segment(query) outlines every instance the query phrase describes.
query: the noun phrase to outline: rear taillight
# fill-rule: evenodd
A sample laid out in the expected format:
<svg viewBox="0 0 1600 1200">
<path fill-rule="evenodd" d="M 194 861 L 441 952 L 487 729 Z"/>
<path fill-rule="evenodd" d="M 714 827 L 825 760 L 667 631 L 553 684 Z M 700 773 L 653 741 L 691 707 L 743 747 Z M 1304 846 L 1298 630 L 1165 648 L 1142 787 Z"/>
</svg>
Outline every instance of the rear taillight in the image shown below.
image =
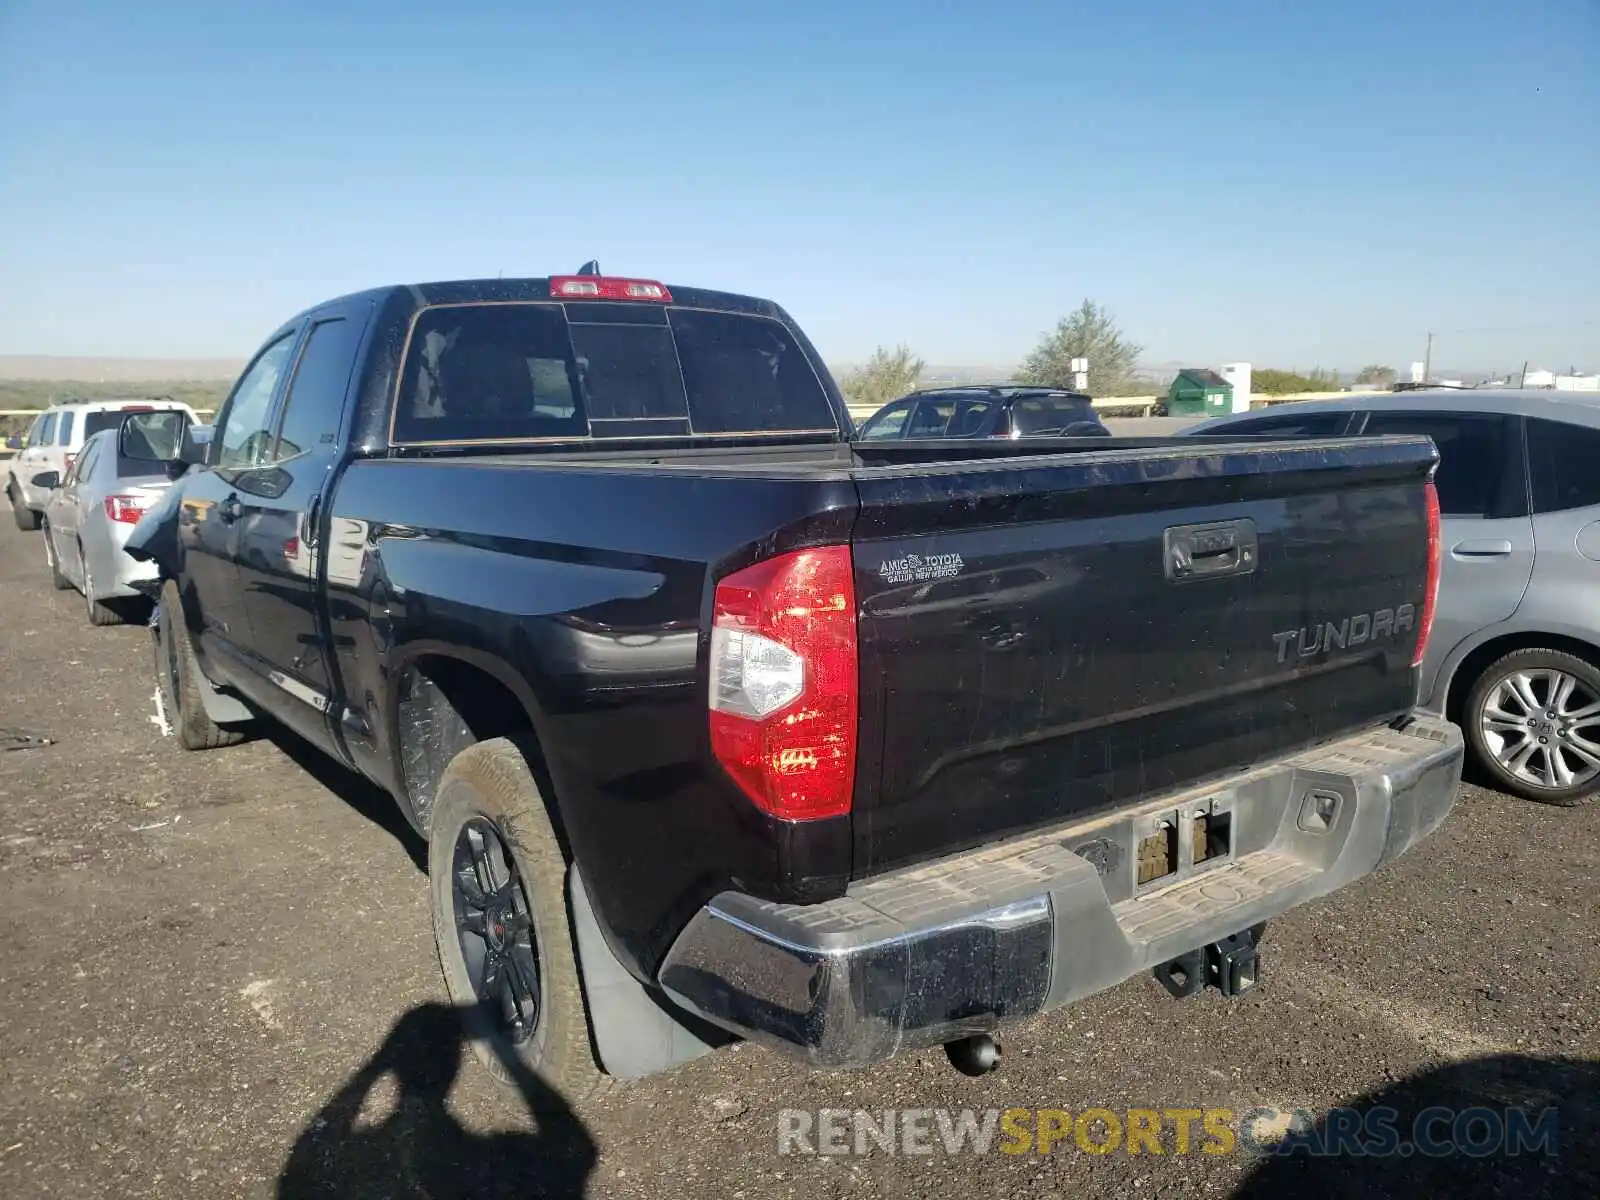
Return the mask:
<svg viewBox="0 0 1600 1200">
<path fill-rule="evenodd" d="M 764 811 L 784 820 L 810 820 L 847 814 L 851 809 L 856 755 L 858 696 L 857 634 L 851 553 L 844 545 L 795 551 L 748 567 L 721 580 L 715 591 L 709 679 L 710 735 L 712 753 L 734 781 Z"/>
<path fill-rule="evenodd" d="M 148 502 L 146 497 L 131 495 L 109 495 L 104 500 L 104 508 L 109 519 L 115 522 L 136 524 L 144 514 Z"/>
<path fill-rule="evenodd" d="M 62 471 L 63 476 L 70 471 L 75 460 L 75 454 L 69 453 L 64 455 L 64 465 Z"/>
<path fill-rule="evenodd" d="M 591 298 L 596 299 L 636 300 L 671 303 L 672 297 L 664 285 L 655 281 L 597 276 L 564 276 L 550 278 L 550 289 L 553 297 L 577 299 Z"/>
<path fill-rule="evenodd" d="M 1418 625 L 1418 638 L 1412 666 L 1421 666 L 1425 657 L 1436 610 L 1441 568 L 1441 520 L 1436 485 L 1430 480 L 1425 486 L 1428 538 L 1428 560 L 1426 584 L 1421 615 Z"/>
</svg>

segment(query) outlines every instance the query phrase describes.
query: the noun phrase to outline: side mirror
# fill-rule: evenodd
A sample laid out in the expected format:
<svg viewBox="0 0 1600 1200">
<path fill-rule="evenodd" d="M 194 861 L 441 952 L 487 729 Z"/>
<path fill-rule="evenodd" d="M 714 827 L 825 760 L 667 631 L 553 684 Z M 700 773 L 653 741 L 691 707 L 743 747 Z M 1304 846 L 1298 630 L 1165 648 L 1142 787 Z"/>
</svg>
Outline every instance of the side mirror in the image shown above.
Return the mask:
<svg viewBox="0 0 1600 1200">
<path fill-rule="evenodd" d="M 203 466 L 207 464 L 215 427 L 210 425 L 187 425 L 183 433 L 179 453 L 179 460 L 185 464 Z"/>
<path fill-rule="evenodd" d="M 190 420 L 186 412 L 161 410 L 129 413 L 122 418 L 117 435 L 117 454 L 120 459 L 135 462 L 164 464 L 177 461 L 181 445 L 183 428 Z"/>
<path fill-rule="evenodd" d="M 46 471 L 33 476 L 30 482 L 33 487 L 48 490 L 56 490 L 60 484 L 60 474 L 55 471 Z"/>
</svg>

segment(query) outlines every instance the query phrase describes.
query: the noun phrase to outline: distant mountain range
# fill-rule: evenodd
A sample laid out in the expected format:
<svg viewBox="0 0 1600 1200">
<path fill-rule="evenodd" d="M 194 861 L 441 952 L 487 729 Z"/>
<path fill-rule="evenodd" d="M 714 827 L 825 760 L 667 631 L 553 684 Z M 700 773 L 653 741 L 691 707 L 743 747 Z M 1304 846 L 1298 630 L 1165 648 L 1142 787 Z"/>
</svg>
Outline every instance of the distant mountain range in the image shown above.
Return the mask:
<svg viewBox="0 0 1600 1200">
<path fill-rule="evenodd" d="M 0 380 L 99 382 L 209 381 L 234 379 L 245 364 L 242 359 L 178 359 L 16 355 L 0 355 Z"/>
</svg>

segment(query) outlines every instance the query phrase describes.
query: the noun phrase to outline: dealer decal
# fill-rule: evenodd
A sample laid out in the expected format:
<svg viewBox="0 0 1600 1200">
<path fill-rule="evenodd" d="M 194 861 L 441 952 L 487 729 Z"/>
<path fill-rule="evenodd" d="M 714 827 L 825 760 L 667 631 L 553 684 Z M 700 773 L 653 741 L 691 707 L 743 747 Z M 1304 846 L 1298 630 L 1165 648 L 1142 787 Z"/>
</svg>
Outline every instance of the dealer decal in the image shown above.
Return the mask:
<svg viewBox="0 0 1600 1200">
<path fill-rule="evenodd" d="M 883 560 L 878 573 L 884 583 L 899 584 L 928 581 L 958 576 L 964 569 L 964 563 L 959 553 L 950 553 L 924 556 L 912 554 L 900 558 Z"/>
</svg>

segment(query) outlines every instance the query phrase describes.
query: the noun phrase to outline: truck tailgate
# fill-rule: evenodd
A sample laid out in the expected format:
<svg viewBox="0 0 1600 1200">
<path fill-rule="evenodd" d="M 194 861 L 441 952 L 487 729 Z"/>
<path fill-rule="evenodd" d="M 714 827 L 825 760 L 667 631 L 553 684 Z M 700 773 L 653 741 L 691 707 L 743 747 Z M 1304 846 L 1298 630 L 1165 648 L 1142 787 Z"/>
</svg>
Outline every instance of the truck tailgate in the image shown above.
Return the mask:
<svg viewBox="0 0 1600 1200">
<path fill-rule="evenodd" d="M 1011 458 L 867 467 L 855 473 L 862 507 L 854 539 L 862 685 L 861 731 L 854 824 L 856 875 L 872 874 L 1077 815 L 1090 816 L 1259 762 L 1405 711 L 1415 702 L 1414 658 L 1427 580 L 1428 519 L 1424 484 L 1436 456 L 1426 438 L 1365 438 L 1301 442 L 1206 442 Z"/>
</svg>

